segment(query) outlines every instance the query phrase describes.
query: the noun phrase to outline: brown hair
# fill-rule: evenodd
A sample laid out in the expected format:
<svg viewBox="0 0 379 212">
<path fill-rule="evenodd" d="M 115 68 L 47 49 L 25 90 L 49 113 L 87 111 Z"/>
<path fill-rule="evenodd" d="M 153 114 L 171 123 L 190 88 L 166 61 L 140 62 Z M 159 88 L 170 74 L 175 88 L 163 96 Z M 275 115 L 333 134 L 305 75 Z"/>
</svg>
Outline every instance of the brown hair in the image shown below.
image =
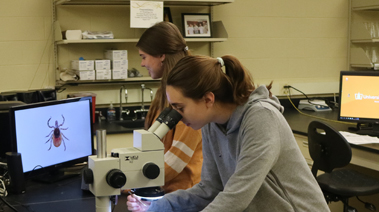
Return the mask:
<svg viewBox="0 0 379 212">
<path fill-rule="evenodd" d="M 195 100 L 199 100 L 208 92 L 214 93 L 216 102 L 229 103 L 240 105 L 246 103 L 250 95 L 255 89 L 253 81 L 249 71 L 243 67 L 239 60 L 233 56 L 229 55 L 222 57 L 225 67 L 225 74 L 223 71 L 220 63 L 217 59 L 206 56 L 188 56 L 180 60 L 169 74 L 166 84 L 172 86 L 181 90 L 184 96 Z M 271 89 L 271 83 L 267 88 Z"/>
<path fill-rule="evenodd" d="M 156 57 L 165 54 L 165 60 L 161 63 L 163 63 L 163 73 L 161 81 L 161 84 L 156 93 L 154 100 L 153 100 L 148 112 L 145 124 L 145 128 L 151 126 L 158 111 L 162 111 L 165 107 L 169 106 L 166 96 L 165 91 L 166 85 L 166 81 L 168 74 L 178 61 L 182 58 L 190 54 L 187 47 L 186 42 L 182 36 L 178 28 L 173 24 L 169 22 L 159 22 L 146 30 L 142 35 L 139 40 L 136 46 L 141 50 L 152 56 Z"/>
</svg>

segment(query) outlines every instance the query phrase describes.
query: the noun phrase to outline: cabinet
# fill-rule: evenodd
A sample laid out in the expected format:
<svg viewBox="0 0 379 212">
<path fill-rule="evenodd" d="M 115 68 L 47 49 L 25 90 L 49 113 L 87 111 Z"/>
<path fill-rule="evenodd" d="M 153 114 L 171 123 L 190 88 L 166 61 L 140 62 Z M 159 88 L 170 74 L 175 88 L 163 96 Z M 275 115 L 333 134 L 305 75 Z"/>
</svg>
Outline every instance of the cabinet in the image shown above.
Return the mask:
<svg viewBox="0 0 379 212">
<path fill-rule="evenodd" d="M 348 66 L 350 70 L 365 70 L 369 69 L 374 70 L 379 70 L 379 1 L 373 0 L 350 0 L 349 19 L 349 43 Z"/>
<path fill-rule="evenodd" d="M 56 73 L 56 86 L 73 85 L 89 85 L 127 83 L 156 82 L 147 75 L 147 71 L 140 67 L 140 60 L 137 49 L 135 46 L 145 29 L 140 29 L 130 28 L 130 0 L 53 0 L 53 15 L 55 40 L 54 45 Z M 123 80 L 78 81 L 68 81 L 64 82 L 59 79 L 59 74 L 62 69 L 70 68 L 70 61 L 82 57 L 86 59 L 99 59 L 103 58 L 103 51 L 110 49 L 124 49 L 128 50 L 129 68 L 136 68 L 146 77 L 138 78 L 131 78 Z M 181 13 L 212 13 L 212 7 L 218 5 L 231 3 L 235 0 L 164 0 L 164 7 L 170 7 L 173 18 L 173 22 L 180 29 L 182 28 Z M 185 39 L 191 51 L 200 54 L 212 55 L 213 45 L 214 42 L 222 42 L 227 40 L 228 35 L 221 21 L 212 22 L 212 38 L 187 38 Z M 115 39 L 100 40 L 62 40 L 61 32 L 65 30 L 75 30 L 78 29 L 83 30 L 102 31 L 108 30 L 113 32 Z"/>
</svg>

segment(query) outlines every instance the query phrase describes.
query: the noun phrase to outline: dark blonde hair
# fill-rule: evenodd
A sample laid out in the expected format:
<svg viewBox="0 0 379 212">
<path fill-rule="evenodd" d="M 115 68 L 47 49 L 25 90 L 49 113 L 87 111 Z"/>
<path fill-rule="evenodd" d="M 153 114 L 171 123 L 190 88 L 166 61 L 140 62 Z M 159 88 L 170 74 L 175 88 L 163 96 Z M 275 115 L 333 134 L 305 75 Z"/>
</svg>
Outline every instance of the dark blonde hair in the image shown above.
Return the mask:
<svg viewBox="0 0 379 212">
<path fill-rule="evenodd" d="M 145 124 L 145 128 L 151 126 L 158 111 L 162 111 L 165 107 L 169 106 L 165 93 L 166 81 L 168 74 L 178 61 L 184 57 L 190 54 L 186 42 L 182 36 L 178 28 L 173 24 L 169 22 L 159 22 L 146 30 L 142 35 L 139 40 L 136 46 L 137 47 L 144 52 L 152 56 L 157 57 L 165 53 L 165 60 L 161 63 L 163 63 L 163 73 L 160 86 L 157 91 L 150 107 L 146 120 Z"/>
<path fill-rule="evenodd" d="M 239 60 L 232 55 L 222 56 L 225 68 L 225 74 L 223 71 L 220 63 L 217 59 L 206 56 L 187 56 L 180 60 L 169 74 L 166 84 L 181 90 L 184 96 L 195 100 L 199 100 L 208 92 L 212 92 L 215 96 L 215 101 L 223 103 L 230 103 L 240 105 L 246 103 L 250 95 L 255 89 L 254 83 L 249 71 L 243 67 Z M 271 83 L 268 87 L 269 90 L 271 87 Z"/>
</svg>

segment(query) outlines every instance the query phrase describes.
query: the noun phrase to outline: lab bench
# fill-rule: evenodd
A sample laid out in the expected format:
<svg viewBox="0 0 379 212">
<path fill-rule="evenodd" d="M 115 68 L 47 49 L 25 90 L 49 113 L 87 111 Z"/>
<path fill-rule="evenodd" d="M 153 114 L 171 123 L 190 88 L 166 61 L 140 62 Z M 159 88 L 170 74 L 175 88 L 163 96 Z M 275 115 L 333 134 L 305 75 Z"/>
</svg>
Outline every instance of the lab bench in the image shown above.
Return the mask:
<svg viewBox="0 0 379 212">
<path fill-rule="evenodd" d="M 84 191 L 80 190 L 81 184 L 80 176 L 51 184 L 46 184 L 28 181 L 26 187 L 26 193 L 16 195 L 12 194 L 4 199 L 21 211 L 42 211 L 53 210 L 57 212 L 62 211 L 94 211 L 95 205 L 95 197 L 88 191 Z M 347 131 L 350 125 L 336 122 L 338 114 L 337 110 L 326 112 L 321 112 L 301 111 L 314 117 L 303 115 L 293 108 L 287 106 L 283 114 L 291 128 L 302 152 L 310 167 L 312 163 L 308 152 L 307 141 L 307 128 L 310 122 L 317 119 L 319 117 L 336 129 Z M 373 176 L 379 177 L 379 145 L 374 144 L 362 145 L 352 145 L 353 157 L 350 167 L 361 171 Z M 94 136 L 97 129 L 105 129 L 107 132 L 107 146 L 108 152 L 115 148 L 129 147 L 133 145 L 133 129 L 140 128 L 141 124 L 135 128 L 130 128 L 122 127 L 117 121 L 113 122 L 102 121 L 93 125 Z M 114 211 L 127 211 L 125 204 L 126 200 L 126 195 L 121 195 Z M 352 197 L 351 205 L 358 209 L 364 211 L 364 206 Z M 340 203 L 333 203 L 329 205 L 332 211 L 342 211 Z M 373 195 L 371 196 L 363 197 L 364 200 L 376 203 L 379 195 Z M 13 211 L 4 205 L 5 212 Z"/>
</svg>

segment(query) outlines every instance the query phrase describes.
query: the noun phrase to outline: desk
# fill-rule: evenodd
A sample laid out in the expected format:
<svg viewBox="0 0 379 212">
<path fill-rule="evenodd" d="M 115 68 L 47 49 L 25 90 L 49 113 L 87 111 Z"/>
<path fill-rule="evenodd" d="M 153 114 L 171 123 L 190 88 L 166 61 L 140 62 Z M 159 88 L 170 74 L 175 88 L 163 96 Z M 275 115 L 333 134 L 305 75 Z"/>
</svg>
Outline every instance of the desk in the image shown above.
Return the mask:
<svg viewBox="0 0 379 212">
<path fill-rule="evenodd" d="M 79 176 L 74 178 L 68 179 L 52 184 L 45 184 L 34 182 L 27 182 L 26 190 L 26 194 L 15 195 L 11 194 L 7 197 L 4 198 L 19 211 L 22 212 L 44 212 L 48 211 L 59 212 L 77 211 L 84 212 L 95 212 L 95 197 L 88 191 L 81 191 L 81 180 Z M 353 156 L 351 163 L 362 167 L 366 167 L 379 172 L 379 145 L 370 145 L 357 146 L 352 144 Z M 290 108 L 286 108 L 284 114 L 295 135 L 303 136 L 304 142 L 307 142 L 307 129 L 310 122 L 317 119 L 299 114 L 296 110 Z M 337 112 L 333 111 L 329 112 L 304 112 L 308 114 L 330 119 L 337 120 Z M 126 195 L 119 195 L 118 205 L 115 208 L 114 212 L 124 212 L 128 211 L 125 204 L 126 200 Z M 347 131 L 347 129 L 350 125 L 325 121 L 338 130 L 342 130 Z M 362 204 L 353 199 L 351 202 L 358 210 L 363 207 Z M 363 197 L 368 201 L 377 202 L 378 196 L 371 196 L 369 197 Z M 12 210 L 4 205 L 5 212 L 11 212 Z M 336 210 L 331 211 L 343 211 L 339 208 Z M 339 205 L 340 208 L 343 206 Z"/>
<path fill-rule="evenodd" d="M 40 183 L 32 181 L 27 181 L 25 193 L 17 195 L 11 194 L 3 198 L 7 201 L 20 212 L 91 212 L 95 212 L 95 196 L 90 192 L 81 190 L 81 179 L 78 175 L 77 177 L 69 178 L 55 183 L 49 184 Z M 120 195 L 118 199 L 118 203 L 115 207 L 114 212 L 128 212 L 126 204 L 126 195 Z M 6 206 L 4 206 L 4 212 L 13 212 L 13 210 Z"/>
<path fill-rule="evenodd" d="M 371 144 L 359 145 L 351 144 L 353 156 L 350 164 L 353 164 L 364 167 L 379 171 L 379 144 Z M 292 108 L 285 108 L 284 115 L 292 130 L 296 137 L 296 133 L 297 135 L 307 136 L 308 125 L 311 121 L 320 119 L 307 116 L 301 114 L 296 110 Z M 333 110 L 333 111 L 316 112 L 310 111 L 302 111 L 303 113 L 318 117 L 332 120 L 337 121 L 338 115 L 338 111 Z M 320 120 L 330 125 L 334 128 L 339 131 L 348 131 L 348 127 L 352 127 L 353 125 L 343 123 L 339 123 L 331 121 Z M 302 141 L 305 142 L 307 143 L 307 141 Z"/>
</svg>

